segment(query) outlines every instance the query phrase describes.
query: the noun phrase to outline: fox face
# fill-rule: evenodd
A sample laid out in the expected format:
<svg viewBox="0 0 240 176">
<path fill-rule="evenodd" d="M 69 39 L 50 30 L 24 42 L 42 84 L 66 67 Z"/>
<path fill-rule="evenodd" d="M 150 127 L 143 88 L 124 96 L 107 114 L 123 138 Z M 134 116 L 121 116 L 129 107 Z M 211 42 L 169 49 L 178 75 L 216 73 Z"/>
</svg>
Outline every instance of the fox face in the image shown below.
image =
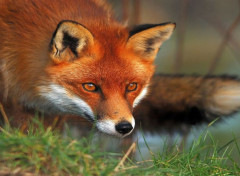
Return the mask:
<svg viewBox="0 0 240 176">
<path fill-rule="evenodd" d="M 146 25 L 140 26 L 129 32 L 126 28 L 117 26 L 111 26 L 111 28 L 102 30 L 86 27 L 74 21 L 62 21 L 57 26 L 49 46 L 49 63 L 45 71 L 46 73 L 40 81 L 36 90 L 42 102 L 36 106 L 48 113 L 72 114 L 81 116 L 95 123 L 98 129 L 102 132 L 119 137 L 123 137 L 131 133 L 135 125 L 135 121 L 132 113 L 133 109 L 147 93 L 148 85 L 154 71 L 153 61 L 162 43 L 169 38 L 175 28 L 175 24 L 170 23 L 155 25 Z"/>
</svg>

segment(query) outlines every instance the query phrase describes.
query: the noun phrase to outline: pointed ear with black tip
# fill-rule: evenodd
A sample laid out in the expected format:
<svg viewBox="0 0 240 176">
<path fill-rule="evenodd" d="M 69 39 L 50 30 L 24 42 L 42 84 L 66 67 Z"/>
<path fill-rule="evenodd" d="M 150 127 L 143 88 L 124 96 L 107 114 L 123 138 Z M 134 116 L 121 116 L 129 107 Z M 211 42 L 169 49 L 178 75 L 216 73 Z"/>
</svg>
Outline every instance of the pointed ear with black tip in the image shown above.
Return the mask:
<svg viewBox="0 0 240 176">
<path fill-rule="evenodd" d="M 58 25 L 53 35 L 52 40 L 50 46 L 50 56 L 53 60 L 55 63 L 68 62 L 72 61 L 79 57 L 83 51 L 85 49 L 93 45 L 94 39 L 93 41 L 93 36 L 89 30 L 80 24 L 76 22 L 72 21 L 61 21 Z"/>
<path fill-rule="evenodd" d="M 136 54 L 143 58 L 145 58 L 151 60 L 155 59 L 156 56 L 162 43 L 168 39 L 169 39 L 172 33 L 175 28 L 175 23 L 164 23 L 162 24 L 152 24 L 142 25 L 138 26 L 131 31 L 130 30 L 130 35 L 128 40 L 127 45 L 128 48 L 132 48 Z"/>
</svg>

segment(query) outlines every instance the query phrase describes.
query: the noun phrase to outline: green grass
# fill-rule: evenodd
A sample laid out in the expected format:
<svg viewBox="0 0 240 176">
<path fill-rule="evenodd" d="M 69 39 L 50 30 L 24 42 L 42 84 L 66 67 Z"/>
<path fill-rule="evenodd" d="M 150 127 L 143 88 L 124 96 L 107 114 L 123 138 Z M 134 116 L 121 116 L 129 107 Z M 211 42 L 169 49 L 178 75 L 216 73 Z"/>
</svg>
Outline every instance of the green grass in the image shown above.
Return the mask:
<svg viewBox="0 0 240 176">
<path fill-rule="evenodd" d="M 124 154 L 118 153 L 102 152 L 100 148 L 92 144 L 91 137 L 78 140 L 72 138 L 70 134 L 63 137 L 59 132 L 49 129 L 44 129 L 40 123 L 36 121 L 38 128 L 31 127 L 28 132 L 24 134 L 16 129 L 12 129 L 8 127 L 0 128 L 0 175 L 8 173 L 13 173 L 22 174 L 29 173 L 49 175 L 205 175 L 240 175 L 240 165 L 231 158 L 231 149 L 228 144 L 233 143 L 238 150 L 239 158 L 240 154 L 238 140 L 233 137 L 233 140 L 223 146 L 218 146 L 216 141 L 210 134 L 206 133 L 200 137 L 187 149 L 181 150 L 176 147 L 169 148 L 166 144 L 165 149 L 159 153 L 153 153 L 150 146 L 146 143 L 152 156 L 151 160 L 137 162 L 132 159 L 128 158 L 124 161 Z M 211 139 L 211 144 L 204 144 L 207 138 Z"/>
</svg>

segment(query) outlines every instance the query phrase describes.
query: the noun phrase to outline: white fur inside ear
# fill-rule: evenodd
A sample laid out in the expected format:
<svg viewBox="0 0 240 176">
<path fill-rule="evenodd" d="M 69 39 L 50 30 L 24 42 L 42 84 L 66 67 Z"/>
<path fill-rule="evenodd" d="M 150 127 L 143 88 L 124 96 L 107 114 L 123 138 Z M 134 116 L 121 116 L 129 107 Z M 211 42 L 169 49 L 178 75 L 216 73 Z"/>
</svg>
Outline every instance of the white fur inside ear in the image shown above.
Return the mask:
<svg viewBox="0 0 240 176">
<path fill-rule="evenodd" d="M 54 41 L 55 45 L 59 52 L 60 49 L 60 51 L 64 49 L 64 47 L 67 47 L 63 45 L 64 41 L 63 42 L 64 36 L 65 35 L 67 35 L 74 38 L 75 37 L 74 35 L 76 35 L 78 37 L 80 37 L 77 34 L 77 29 L 79 28 L 75 29 L 75 30 L 65 26 L 64 26 L 60 28 L 56 34 Z M 78 39 L 76 50 L 78 52 L 79 52 L 85 47 L 86 43 L 86 36 L 82 36 L 82 38 L 76 38 Z"/>
<path fill-rule="evenodd" d="M 69 92 L 63 87 L 59 85 L 55 84 L 51 84 L 47 86 L 42 86 L 38 89 L 40 89 L 40 95 L 46 100 L 37 106 L 42 108 L 46 113 L 52 113 L 50 112 L 69 114 L 79 115 L 89 120 L 94 121 L 94 114 L 90 106 L 83 100 L 79 97 Z"/>
<path fill-rule="evenodd" d="M 138 104 L 139 104 L 142 99 L 146 96 L 148 91 L 148 87 L 146 87 L 148 86 L 144 87 L 140 93 L 135 99 L 133 103 L 133 107 L 134 107 Z"/>
<path fill-rule="evenodd" d="M 79 23 L 71 21 L 63 21 L 58 24 L 55 35 L 53 36 L 51 46 L 52 47 L 51 54 L 52 60 L 53 58 L 55 62 L 68 61 L 72 60 L 74 57 L 78 57 L 78 54 L 81 53 L 84 48 L 87 47 L 91 46 L 94 42 L 93 41 L 93 37 L 90 31 Z"/>
<path fill-rule="evenodd" d="M 127 47 L 131 48 L 132 49 L 138 54 L 142 57 L 148 59 L 153 59 L 157 56 L 156 55 L 164 41 L 165 41 L 170 38 L 174 29 L 175 29 L 175 24 L 173 23 L 167 23 L 169 24 L 159 25 L 153 26 L 141 31 L 136 33 L 131 36 L 130 37 L 127 43 Z"/>
</svg>

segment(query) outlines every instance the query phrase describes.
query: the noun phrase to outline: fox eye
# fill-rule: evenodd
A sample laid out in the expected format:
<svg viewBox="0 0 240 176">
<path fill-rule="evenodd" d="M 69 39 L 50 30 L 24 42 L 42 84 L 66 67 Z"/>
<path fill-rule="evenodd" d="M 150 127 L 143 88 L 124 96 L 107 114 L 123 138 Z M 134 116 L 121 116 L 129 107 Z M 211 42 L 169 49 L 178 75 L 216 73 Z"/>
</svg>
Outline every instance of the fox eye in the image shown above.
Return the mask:
<svg viewBox="0 0 240 176">
<path fill-rule="evenodd" d="M 84 89 L 85 90 L 89 92 L 95 92 L 99 89 L 98 88 L 95 84 L 91 83 L 83 83 L 82 85 Z"/>
<path fill-rule="evenodd" d="M 131 84 L 127 85 L 126 91 L 131 92 L 131 91 L 135 91 L 137 88 L 137 83 L 129 83 Z"/>
</svg>

